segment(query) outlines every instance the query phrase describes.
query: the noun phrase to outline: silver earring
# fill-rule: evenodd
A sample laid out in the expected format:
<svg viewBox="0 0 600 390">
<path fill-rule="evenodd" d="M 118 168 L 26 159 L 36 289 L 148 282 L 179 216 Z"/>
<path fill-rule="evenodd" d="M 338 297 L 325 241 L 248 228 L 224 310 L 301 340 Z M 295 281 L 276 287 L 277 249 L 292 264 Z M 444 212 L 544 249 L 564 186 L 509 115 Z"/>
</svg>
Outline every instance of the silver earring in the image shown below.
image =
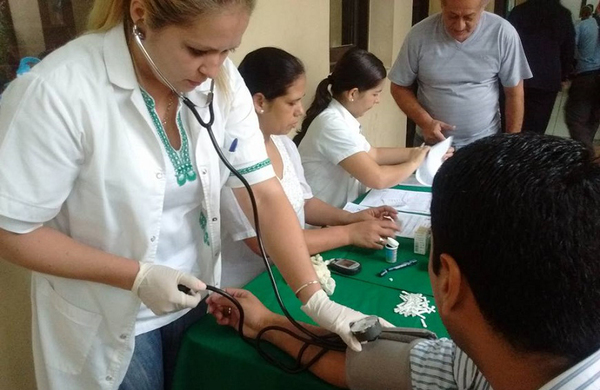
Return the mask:
<svg viewBox="0 0 600 390">
<path fill-rule="evenodd" d="M 263 114 L 264 113 L 264 109 L 261 109 L 259 112 L 259 114 Z"/>
<path fill-rule="evenodd" d="M 353 102 L 355 100 L 352 98 L 350 98 L 350 101 Z"/>
</svg>

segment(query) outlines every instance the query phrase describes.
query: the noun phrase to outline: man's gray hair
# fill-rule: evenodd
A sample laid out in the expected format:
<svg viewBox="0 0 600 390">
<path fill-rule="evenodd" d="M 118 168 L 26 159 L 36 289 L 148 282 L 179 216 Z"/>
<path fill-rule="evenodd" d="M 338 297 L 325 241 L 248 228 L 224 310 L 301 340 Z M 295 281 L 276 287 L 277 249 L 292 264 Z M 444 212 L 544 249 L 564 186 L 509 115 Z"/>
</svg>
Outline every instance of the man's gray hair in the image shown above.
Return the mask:
<svg viewBox="0 0 600 390">
<path fill-rule="evenodd" d="M 491 1 L 489 0 L 481 0 L 481 6 L 482 8 L 486 6 L 487 6 L 487 4 Z M 446 5 L 444 4 L 449 0 L 441 0 L 441 3 L 442 7 Z M 599 5 L 600 7 L 600 3 L 599 1 Z"/>
</svg>

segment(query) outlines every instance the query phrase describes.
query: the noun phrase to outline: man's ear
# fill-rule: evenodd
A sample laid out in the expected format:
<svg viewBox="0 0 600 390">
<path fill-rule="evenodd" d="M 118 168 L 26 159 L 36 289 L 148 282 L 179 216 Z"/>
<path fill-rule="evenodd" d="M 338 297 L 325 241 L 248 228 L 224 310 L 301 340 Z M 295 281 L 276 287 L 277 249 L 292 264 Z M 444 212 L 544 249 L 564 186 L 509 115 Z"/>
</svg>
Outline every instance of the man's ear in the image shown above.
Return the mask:
<svg viewBox="0 0 600 390">
<path fill-rule="evenodd" d="M 437 296 L 438 311 L 443 318 L 452 314 L 460 306 L 462 297 L 464 296 L 464 291 L 461 291 L 466 287 L 463 283 L 463 276 L 454 258 L 448 254 L 444 253 L 440 255 L 440 267 L 438 275 L 436 276 L 438 289 L 437 290 L 438 298 Z"/>
<path fill-rule="evenodd" d="M 264 107 L 266 102 L 266 98 L 265 97 L 262 93 L 259 92 L 253 95 L 253 100 L 255 111 L 258 113 L 263 113 L 264 111 Z"/>
</svg>

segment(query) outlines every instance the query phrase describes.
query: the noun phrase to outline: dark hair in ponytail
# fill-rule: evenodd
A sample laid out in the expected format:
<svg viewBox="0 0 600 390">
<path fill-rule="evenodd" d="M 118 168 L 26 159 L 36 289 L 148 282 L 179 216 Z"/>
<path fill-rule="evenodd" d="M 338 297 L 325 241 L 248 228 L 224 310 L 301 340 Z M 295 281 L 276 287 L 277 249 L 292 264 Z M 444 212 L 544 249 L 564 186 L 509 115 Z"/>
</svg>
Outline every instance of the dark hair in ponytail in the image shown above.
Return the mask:
<svg viewBox="0 0 600 390">
<path fill-rule="evenodd" d="M 357 88 L 361 92 L 374 88 L 386 77 L 386 71 L 382 61 L 378 59 L 375 55 L 365 50 L 357 48 L 353 48 L 346 52 L 336 64 L 332 73 L 318 84 L 314 99 L 307 111 L 306 117 L 303 121 L 300 129 L 294 139 L 295 144 L 298 146 L 306 134 L 308 128 L 312 122 L 329 104 L 334 97 L 338 97 L 342 92 Z M 331 93 L 327 90 L 331 84 Z"/>
<path fill-rule="evenodd" d="M 296 57 L 281 49 L 273 47 L 262 47 L 247 54 L 239 65 L 238 69 L 252 95 L 259 93 L 263 94 L 267 100 L 272 100 L 286 94 L 287 90 L 301 75 L 305 74 L 305 69 L 301 61 Z"/>
</svg>

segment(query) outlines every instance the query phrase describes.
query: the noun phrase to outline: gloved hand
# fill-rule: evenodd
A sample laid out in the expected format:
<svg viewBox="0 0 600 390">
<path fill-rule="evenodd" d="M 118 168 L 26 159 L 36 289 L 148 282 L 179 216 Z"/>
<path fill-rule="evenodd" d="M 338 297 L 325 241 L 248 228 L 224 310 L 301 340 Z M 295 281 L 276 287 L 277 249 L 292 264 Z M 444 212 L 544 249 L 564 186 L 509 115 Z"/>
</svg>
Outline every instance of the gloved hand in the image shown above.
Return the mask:
<svg viewBox="0 0 600 390">
<path fill-rule="evenodd" d="M 319 325 L 339 335 L 348 346 L 353 350 L 357 352 L 361 351 L 361 344 L 353 335 L 350 331 L 350 323 L 368 316 L 367 315 L 331 301 L 323 290 L 319 290 L 310 297 L 306 304 L 300 308 Z"/>
<path fill-rule="evenodd" d="M 193 276 L 165 266 L 147 263 L 140 263 L 140 268 L 133 285 L 131 291 L 137 295 L 141 300 L 154 314 L 159 315 L 197 306 L 201 299 L 201 295 L 199 291 L 206 290 L 206 284 Z M 178 284 L 182 284 L 186 286 L 191 290 L 189 294 L 179 291 Z"/>
</svg>

